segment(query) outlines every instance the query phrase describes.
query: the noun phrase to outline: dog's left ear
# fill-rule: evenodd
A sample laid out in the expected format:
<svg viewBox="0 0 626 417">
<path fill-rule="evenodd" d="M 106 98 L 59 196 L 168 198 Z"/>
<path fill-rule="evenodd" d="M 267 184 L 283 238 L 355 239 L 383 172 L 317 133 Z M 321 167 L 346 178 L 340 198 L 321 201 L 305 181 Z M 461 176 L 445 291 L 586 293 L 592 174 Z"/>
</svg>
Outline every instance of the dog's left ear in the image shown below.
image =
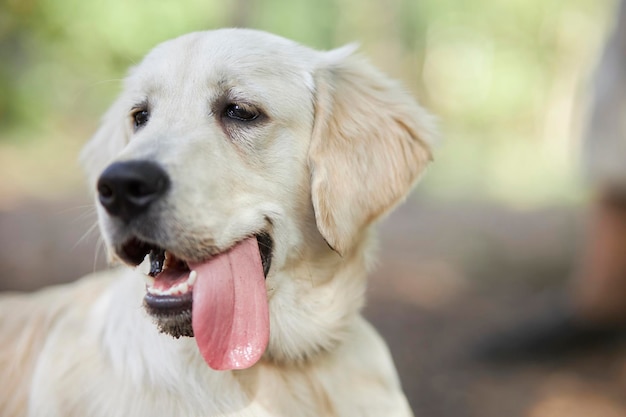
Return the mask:
<svg viewBox="0 0 626 417">
<path fill-rule="evenodd" d="M 432 157 L 429 145 L 433 131 L 432 117 L 407 93 L 396 83 L 385 76 L 364 59 L 351 53 L 354 48 L 343 48 L 325 53 L 327 60 L 316 73 L 315 120 L 309 154 L 312 200 L 318 229 L 329 245 L 340 254 L 346 253 L 364 229 L 404 199 Z"/>
</svg>

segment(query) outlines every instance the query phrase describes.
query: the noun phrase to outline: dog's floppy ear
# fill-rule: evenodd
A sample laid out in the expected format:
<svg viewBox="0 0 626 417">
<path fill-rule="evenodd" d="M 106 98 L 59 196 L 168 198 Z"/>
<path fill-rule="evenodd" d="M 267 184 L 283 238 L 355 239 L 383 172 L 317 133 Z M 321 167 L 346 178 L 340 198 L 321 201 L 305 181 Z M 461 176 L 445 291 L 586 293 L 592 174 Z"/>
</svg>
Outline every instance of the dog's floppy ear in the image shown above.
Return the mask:
<svg viewBox="0 0 626 417">
<path fill-rule="evenodd" d="M 353 47 L 326 52 L 326 61 L 316 73 L 315 119 L 309 153 L 312 200 L 318 229 L 329 245 L 340 254 L 346 253 L 364 229 L 402 200 L 408 193 L 431 158 L 430 144 L 433 124 L 431 117 L 396 83 L 385 76 L 362 57 L 352 54 Z"/>
<path fill-rule="evenodd" d="M 94 135 L 83 148 L 80 155 L 80 162 L 88 176 L 88 183 L 91 188 L 96 182 L 100 174 L 112 160 L 123 148 L 128 141 L 131 128 L 128 116 L 129 109 L 126 102 L 120 96 L 111 106 L 102 118 L 100 126 Z"/>
</svg>

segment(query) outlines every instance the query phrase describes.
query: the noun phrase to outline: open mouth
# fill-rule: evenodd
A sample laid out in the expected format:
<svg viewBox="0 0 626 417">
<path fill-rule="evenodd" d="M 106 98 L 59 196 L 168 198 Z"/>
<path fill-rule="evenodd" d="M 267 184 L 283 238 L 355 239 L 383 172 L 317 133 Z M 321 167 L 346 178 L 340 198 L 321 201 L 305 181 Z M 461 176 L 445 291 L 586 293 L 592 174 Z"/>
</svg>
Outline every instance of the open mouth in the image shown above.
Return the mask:
<svg viewBox="0 0 626 417">
<path fill-rule="evenodd" d="M 166 248 L 135 238 L 129 240 L 118 251 L 118 255 L 129 264 L 138 265 L 149 256 L 150 270 L 146 277 L 146 294 L 144 298 L 144 307 L 162 333 L 166 333 L 176 338 L 183 336 L 193 337 L 204 360 L 212 369 L 219 370 L 246 369 L 252 366 L 262 357 L 269 341 L 269 309 L 266 284 L 266 278 L 271 266 L 273 247 L 273 241 L 269 233 L 263 232 L 243 238 L 231 247 L 200 260 L 182 259 Z"/>
<path fill-rule="evenodd" d="M 126 262 L 136 266 L 143 262 L 146 256 L 150 255 L 150 271 L 148 275 L 153 278 L 168 270 L 180 271 L 189 273 L 190 270 L 187 262 L 179 258 L 157 245 L 143 241 L 135 237 L 133 237 L 122 246 L 119 256 Z M 264 275 L 267 277 L 271 264 L 273 245 L 273 240 L 267 232 L 262 232 L 255 235 L 259 248 Z"/>
<path fill-rule="evenodd" d="M 177 338 L 183 336 L 194 336 L 192 323 L 193 289 L 198 277 L 197 272 L 190 267 L 190 263 L 178 257 L 166 249 L 154 244 L 143 241 L 135 237 L 126 242 L 118 253 L 121 258 L 126 262 L 133 265 L 139 265 L 149 255 L 150 271 L 145 277 L 146 283 L 146 294 L 144 298 L 144 306 L 146 310 L 155 320 L 160 330 Z M 266 278 L 271 266 L 273 246 L 273 240 L 267 232 L 262 232 L 255 235 L 264 277 Z"/>
</svg>

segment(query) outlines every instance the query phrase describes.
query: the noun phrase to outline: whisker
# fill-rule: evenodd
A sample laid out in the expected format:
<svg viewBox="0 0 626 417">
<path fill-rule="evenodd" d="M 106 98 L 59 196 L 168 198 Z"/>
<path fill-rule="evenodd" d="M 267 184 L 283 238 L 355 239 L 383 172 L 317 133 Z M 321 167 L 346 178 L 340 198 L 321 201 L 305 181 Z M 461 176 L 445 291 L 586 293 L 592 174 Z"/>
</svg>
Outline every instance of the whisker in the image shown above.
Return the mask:
<svg viewBox="0 0 626 417">
<path fill-rule="evenodd" d="M 83 243 L 86 239 L 88 237 L 96 230 L 98 226 L 98 222 L 96 220 L 78 240 L 72 247 L 69 252 L 71 252 L 76 249 L 79 245 Z"/>
<path fill-rule="evenodd" d="M 85 204 L 87 205 L 82 205 L 65 208 L 61 210 L 57 211 L 57 214 L 64 214 L 75 211 L 80 210 L 89 209 L 88 211 L 92 212 L 95 211 L 95 206 L 92 204 Z"/>
<path fill-rule="evenodd" d="M 91 211 L 82 213 L 82 214 L 78 216 L 73 220 L 77 221 L 81 221 L 89 217 L 96 218 L 96 222 L 97 220 L 97 214 L 95 210 L 93 210 Z"/>
<path fill-rule="evenodd" d="M 96 247 L 94 255 L 93 269 L 92 272 L 96 272 L 99 256 L 100 251 L 103 249 L 104 245 L 104 240 L 102 236 L 99 236 L 98 241 L 97 239 Z"/>
<path fill-rule="evenodd" d="M 79 215 L 71 221 L 74 223 L 76 223 L 84 220 L 90 217 L 95 217 L 97 213 L 96 213 L 95 209 L 93 210 L 87 211 Z"/>
</svg>

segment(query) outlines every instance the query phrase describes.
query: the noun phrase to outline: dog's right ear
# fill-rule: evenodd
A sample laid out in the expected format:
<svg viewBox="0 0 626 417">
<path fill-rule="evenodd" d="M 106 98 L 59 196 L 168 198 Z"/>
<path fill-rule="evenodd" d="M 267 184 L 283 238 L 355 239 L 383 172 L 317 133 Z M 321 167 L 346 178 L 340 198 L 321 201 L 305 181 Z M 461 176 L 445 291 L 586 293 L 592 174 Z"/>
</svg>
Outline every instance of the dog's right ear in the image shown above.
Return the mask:
<svg viewBox="0 0 626 417">
<path fill-rule="evenodd" d="M 126 101 L 119 97 L 111 106 L 102 118 L 100 126 L 94 135 L 82 149 L 79 160 L 88 177 L 88 183 L 91 190 L 95 190 L 95 184 L 100 174 L 123 148 L 128 142 L 131 132 L 131 127 L 128 118 L 128 107 Z"/>
</svg>

